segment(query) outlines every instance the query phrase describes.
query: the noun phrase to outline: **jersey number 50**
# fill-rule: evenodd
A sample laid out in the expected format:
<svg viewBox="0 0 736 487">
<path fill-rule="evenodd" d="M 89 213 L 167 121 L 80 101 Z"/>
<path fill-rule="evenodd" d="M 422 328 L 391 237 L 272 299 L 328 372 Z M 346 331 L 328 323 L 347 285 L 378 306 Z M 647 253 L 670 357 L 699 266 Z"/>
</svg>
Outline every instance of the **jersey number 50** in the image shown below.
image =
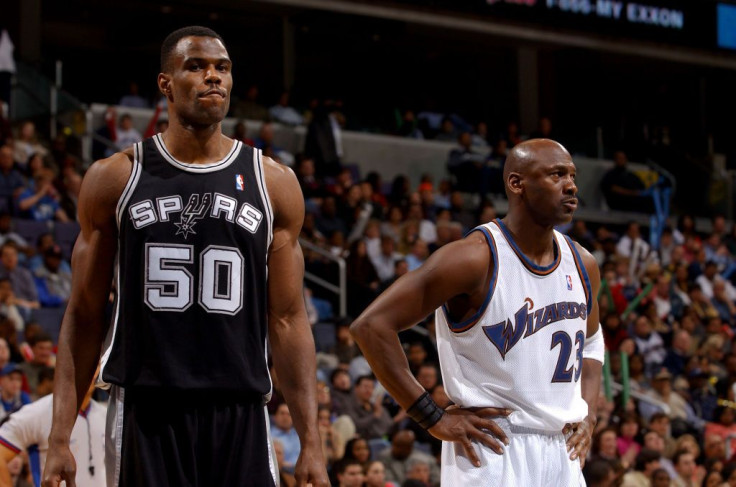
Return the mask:
<svg viewBox="0 0 736 487">
<path fill-rule="evenodd" d="M 146 244 L 144 299 L 147 305 L 154 311 L 183 311 L 190 307 L 194 300 L 194 278 L 186 266 L 194 263 L 194 249 L 192 245 Z M 243 303 L 242 279 L 244 267 L 244 260 L 238 248 L 210 245 L 199 256 L 199 264 L 198 303 L 208 312 L 233 315 L 241 310 Z"/>
</svg>

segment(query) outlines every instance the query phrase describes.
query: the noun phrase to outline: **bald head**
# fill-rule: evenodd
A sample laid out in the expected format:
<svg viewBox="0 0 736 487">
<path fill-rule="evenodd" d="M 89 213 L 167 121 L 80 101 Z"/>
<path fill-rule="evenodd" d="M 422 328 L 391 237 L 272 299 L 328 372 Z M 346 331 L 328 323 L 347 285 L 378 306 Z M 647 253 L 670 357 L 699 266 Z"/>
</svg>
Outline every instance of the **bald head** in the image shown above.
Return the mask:
<svg viewBox="0 0 736 487">
<path fill-rule="evenodd" d="M 563 155 L 570 160 L 569 152 L 559 143 L 550 139 L 530 139 L 514 146 L 509 153 L 505 162 L 503 176 L 505 185 L 508 193 L 508 178 L 511 173 L 525 174 L 537 163 L 550 156 L 554 158 Z"/>
</svg>

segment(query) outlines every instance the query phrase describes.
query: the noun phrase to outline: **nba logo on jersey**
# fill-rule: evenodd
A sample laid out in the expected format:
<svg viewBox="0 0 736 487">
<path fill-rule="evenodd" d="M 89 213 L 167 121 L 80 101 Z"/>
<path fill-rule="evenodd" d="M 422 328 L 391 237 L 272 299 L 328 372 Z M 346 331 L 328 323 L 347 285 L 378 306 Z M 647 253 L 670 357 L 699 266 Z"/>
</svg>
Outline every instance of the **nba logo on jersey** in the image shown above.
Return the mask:
<svg viewBox="0 0 736 487">
<path fill-rule="evenodd" d="M 568 290 L 572 290 L 573 288 L 572 279 L 570 275 L 566 275 L 567 287 Z"/>
<path fill-rule="evenodd" d="M 244 189 L 244 179 L 242 175 L 243 174 L 236 174 L 235 179 L 236 190 L 241 191 L 245 190 Z"/>
</svg>

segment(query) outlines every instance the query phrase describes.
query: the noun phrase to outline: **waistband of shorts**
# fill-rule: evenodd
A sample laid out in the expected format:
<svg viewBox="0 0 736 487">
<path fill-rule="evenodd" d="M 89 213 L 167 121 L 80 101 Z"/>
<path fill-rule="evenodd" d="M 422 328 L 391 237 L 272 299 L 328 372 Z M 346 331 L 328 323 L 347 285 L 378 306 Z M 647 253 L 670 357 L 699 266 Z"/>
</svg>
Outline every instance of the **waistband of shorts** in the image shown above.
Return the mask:
<svg viewBox="0 0 736 487">
<path fill-rule="evenodd" d="M 510 433 L 514 435 L 538 435 L 552 437 L 557 437 L 564 438 L 562 431 L 546 430 L 531 428 L 512 424 L 507 418 L 503 417 L 493 418 L 493 421 L 503 430 L 508 434 Z"/>
</svg>

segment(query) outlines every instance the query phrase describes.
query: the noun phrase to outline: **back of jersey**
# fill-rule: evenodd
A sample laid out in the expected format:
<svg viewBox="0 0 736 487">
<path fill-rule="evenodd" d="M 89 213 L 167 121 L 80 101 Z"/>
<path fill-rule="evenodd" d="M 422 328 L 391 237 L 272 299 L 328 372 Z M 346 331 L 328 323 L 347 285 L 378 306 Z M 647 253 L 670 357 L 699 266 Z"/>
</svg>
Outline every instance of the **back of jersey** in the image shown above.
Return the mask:
<svg viewBox="0 0 736 487">
<path fill-rule="evenodd" d="M 435 315 L 439 356 L 445 390 L 452 401 L 464 407 L 505 407 L 513 411 L 509 418 L 512 424 L 545 431 L 560 431 L 566 423 L 580 421 L 587 415 L 587 403 L 582 399 L 580 379 L 588 310 L 590 305 L 590 284 L 579 256 L 571 241 L 559 233 L 554 234 L 555 261 L 548 267 L 537 266 L 523 254 L 502 222 L 497 220 L 477 228 L 484 234 L 493 257 L 494 272 L 486 301 L 476 315 L 459 324 L 449 320 L 446 307 L 438 309 Z"/>
<path fill-rule="evenodd" d="M 126 387 L 135 386 L 196 390 L 201 389 L 235 390 L 256 395 L 268 395 L 271 385 L 266 360 L 267 320 L 267 255 L 272 237 L 273 216 L 265 185 L 261 152 L 235 141 L 228 155 L 221 161 L 204 165 L 178 161 L 167 151 L 161 135 L 136 144 L 132 174 L 118 205 L 119 245 L 116 266 L 117 300 L 103 356 L 102 381 Z"/>
</svg>

